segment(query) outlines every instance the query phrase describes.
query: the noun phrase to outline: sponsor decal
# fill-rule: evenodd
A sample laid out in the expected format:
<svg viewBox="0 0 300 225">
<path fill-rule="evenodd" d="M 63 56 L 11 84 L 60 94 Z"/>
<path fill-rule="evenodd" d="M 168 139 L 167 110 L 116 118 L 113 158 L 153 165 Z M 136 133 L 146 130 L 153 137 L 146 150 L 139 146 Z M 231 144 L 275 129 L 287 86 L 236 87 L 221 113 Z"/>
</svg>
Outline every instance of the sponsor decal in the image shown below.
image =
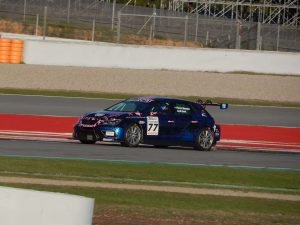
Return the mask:
<svg viewBox="0 0 300 225">
<path fill-rule="evenodd" d="M 115 135 L 114 131 L 106 131 L 105 134 L 107 136 L 114 137 Z"/>
<path fill-rule="evenodd" d="M 190 108 L 185 107 L 181 107 L 178 106 L 174 107 L 176 110 L 178 112 L 187 113 L 185 112 L 190 111 Z"/>
<path fill-rule="evenodd" d="M 88 141 L 93 141 L 94 139 L 93 135 L 87 135 L 86 138 Z"/>
<path fill-rule="evenodd" d="M 97 117 L 101 117 L 105 115 L 104 113 L 96 113 L 95 116 Z"/>
<path fill-rule="evenodd" d="M 159 129 L 159 121 L 158 117 L 149 116 L 148 118 L 147 116 L 147 135 L 152 136 L 158 135 Z"/>
<path fill-rule="evenodd" d="M 141 98 L 137 98 L 136 101 L 144 102 L 149 103 L 154 101 L 155 100 L 151 97 L 139 97 Z"/>
<path fill-rule="evenodd" d="M 109 142 L 114 142 L 114 139 L 112 138 L 104 138 L 101 140 Z"/>
<path fill-rule="evenodd" d="M 93 121 L 97 119 L 94 117 L 84 117 L 82 119 L 86 120 L 90 120 Z"/>
<path fill-rule="evenodd" d="M 86 127 L 91 128 L 96 126 L 96 124 L 92 125 L 84 124 L 79 124 L 79 126 L 84 127 Z"/>
</svg>

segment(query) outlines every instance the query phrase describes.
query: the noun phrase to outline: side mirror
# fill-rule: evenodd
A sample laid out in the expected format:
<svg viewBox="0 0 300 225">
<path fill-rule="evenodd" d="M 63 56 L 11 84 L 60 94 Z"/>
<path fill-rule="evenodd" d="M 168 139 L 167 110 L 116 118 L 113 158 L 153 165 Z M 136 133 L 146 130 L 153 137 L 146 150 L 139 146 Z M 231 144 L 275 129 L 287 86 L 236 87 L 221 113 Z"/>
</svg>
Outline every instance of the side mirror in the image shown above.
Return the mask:
<svg viewBox="0 0 300 225">
<path fill-rule="evenodd" d="M 226 103 L 221 103 L 220 105 L 220 109 L 228 109 L 228 104 Z"/>
</svg>

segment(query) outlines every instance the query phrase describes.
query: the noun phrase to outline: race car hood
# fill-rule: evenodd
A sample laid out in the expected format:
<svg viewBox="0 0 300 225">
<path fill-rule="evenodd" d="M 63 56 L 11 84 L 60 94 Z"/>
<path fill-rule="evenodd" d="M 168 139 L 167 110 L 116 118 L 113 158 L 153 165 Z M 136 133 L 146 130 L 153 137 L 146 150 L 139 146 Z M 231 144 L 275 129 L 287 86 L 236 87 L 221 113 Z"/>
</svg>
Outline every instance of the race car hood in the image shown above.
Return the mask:
<svg viewBox="0 0 300 225">
<path fill-rule="evenodd" d="M 86 117 L 91 117 L 99 119 L 114 119 L 112 118 L 119 119 L 123 119 L 127 117 L 136 116 L 140 116 L 140 113 L 138 112 L 120 112 L 108 111 L 102 110 L 104 111 L 99 111 L 88 113 L 83 116 L 83 118 Z"/>
<path fill-rule="evenodd" d="M 92 112 L 88 113 L 81 117 L 82 120 L 88 119 L 89 120 L 104 120 L 102 121 L 117 119 L 124 119 L 127 117 L 140 116 L 142 115 L 138 112 L 116 112 L 108 111 L 102 110 L 104 111 L 100 111 Z"/>
<path fill-rule="evenodd" d="M 98 112 L 93 112 L 85 114 L 86 115 L 81 116 L 77 123 L 78 126 L 83 127 L 89 128 L 93 128 L 99 125 L 108 125 L 113 126 L 117 125 L 127 117 L 141 116 L 140 115 L 140 113 L 130 112 L 122 112 L 102 111 L 96 111 Z"/>
</svg>

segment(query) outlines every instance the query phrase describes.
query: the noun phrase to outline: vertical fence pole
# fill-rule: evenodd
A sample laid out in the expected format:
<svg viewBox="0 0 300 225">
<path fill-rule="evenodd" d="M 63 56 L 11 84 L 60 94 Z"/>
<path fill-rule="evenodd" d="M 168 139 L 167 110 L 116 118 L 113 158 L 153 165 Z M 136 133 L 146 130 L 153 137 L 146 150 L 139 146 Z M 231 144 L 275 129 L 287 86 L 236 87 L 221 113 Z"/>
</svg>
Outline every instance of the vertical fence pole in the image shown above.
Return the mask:
<svg viewBox="0 0 300 225">
<path fill-rule="evenodd" d="M 121 27 L 121 13 L 122 12 L 118 11 L 118 20 L 117 35 L 117 43 L 120 43 Z"/>
<path fill-rule="evenodd" d="M 238 1 L 240 0 L 237 0 L 236 3 L 236 13 L 235 17 L 236 15 L 236 20 L 238 20 L 239 14 L 238 8 L 238 4 L 239 2 Z"/>
<path fill-rule="evenodd" d="M 114 28 L 114 22 L 115 12 L 116 0 L 113 1 L 112 13 L 112 17 L 111 30 L 115 29 Z"/>
<path fill-rule="evenodd" d="M 250 0 L 250 6 L 249 10 L 250 10 L 249 22 L 253 22 L 253 18 L 252 9 L 252 0 Z"/>
<path fill-rule="evenodd" d="M 299 15 L 299 11 L 300 5 L 298 4 L 300 4 L 298 0 L 297 2 L 297 8 L 296 13 L 298 17 Z M 296 19 L 295 24 L 296 28 L 298 25 L 299 19 Z"/>
<path fill-rule="evenodd" d="M 256 46 L 256 50 L 261 50 L 261 22 L 258 22 L 257 25 L 257 31 Z"/>
<path fill-rule="evenodd" d="M 185 19 L 185 23 L 184 38 L 184 46 L 186 46 L 187 39 L 188 25 L 188 17 L 186 14 Z"/>
<path fill-rule="evenodd" d="M 209 31 L 206 32 L 206 38 L 205 45 L 207 48 L 209 41 Z"/>
<path fill-rule="evenodd" d="M 44 15 L 43 30 L 43 40 L 45 40 L 46 34 L 46 30 L 47 22 L 46 18 L 47 20 L 47 6 L 45 6 L 44 9 Z"/>
<path fill-rule="evenodd" d="M 197 42 L 198 38 L 198 32 L 199 18 L 199 14 L 197 11 L 196 19 L 196 23 L 195 36 L 195 42 Z"/>
<path fill-rule="evenodd" d="M 95 31 L 95 20 L 94 18 L 92 25 L 92 40 L 94 43 Z"/>
<path fill-rule="evenodd" d="M 211 0 L 208 0 L 209 2 L 208 8 L 209 6 L 208 11 L 208 15 L 210 18 L 211 14 Z"/>
<path fill-rule="evenodd" d="M 23 15 L 23 20 L 25 23 L 26 15 L 26 8 L 27 2 L 28 1 L 24 0 L 24 4 Z"/>
<path fill-rule="evenodd" d="M 36 17 L 36 24 L 35 35 L 38 36 L 39 20 L 39 14 L 37 14 Z"/>
<path fill-rule="evenodd" d="M 237 21 L 236 30 L 236 43 L 235 47 L 236 49 L 240 49 L 241 45 L 240 47 L 241 42 L 240 27 L 241 23 L 238 19 Z"/>
<path fill-rule="evenodd" d="M 277 37 L 277 43 L 276 50 L 279 51 L 279 47 L 280 37 L 280 24 L 278 24 Z"/>
<path fill-rule="evenodd" d="M 276 50 L 279 51 L 279 47 L 280 37 L 280 13 L 278 16 L 277 25 L 278 23 L 277 36 L 277 44 L 276 42 L 277 46 L 276 44 Z"/>
<path fill-rule="evenodd" d="M 67 11 L 67 23 L 69 23 L 70 13 L 70 3 L 71 5 L 70 0 L 68 0 Z"/>
<path fill-rule="evenodd" d="M 286 17 L 286 9 L 285 5 L 286 1 L 284 1 L 283 14 L 282 22 L 283 20 L 282 24 L 284 25 L 286 20 L 288 21 L 288 18 L 287 18 Z M 288 14 L 287 16 L 288 17 Z"/>
<path fill-rule="evenodd" d="M 155 38 L 155 33 L 156 19 L 156 9 L 154 4 L 153 7 L 153 17 L 152 32 L 152 38 Z"/>
<path fill-rule="evenodd" d="M 197 12 L 196 18 L 196 22 L 195 37 L 195 42 L 197 42 L 198 30 L 199 19 L 198 6 L 198 0 L 196 0 L 196 14 Z"/>
<path fill-rule="evenodd" d="M 263 5 L 262 19 L 263 20 L 258 20 L 261 22 L 262 21 L 264 24 L 265 22 L 265 14 L 266 4 L 266 0 L 264 0 Z"/>
<path fill-rule="evenodd" d="M 150 26 L 149 40 L 152 41 L 153 29 L 153 25 Z"/>
</svg>

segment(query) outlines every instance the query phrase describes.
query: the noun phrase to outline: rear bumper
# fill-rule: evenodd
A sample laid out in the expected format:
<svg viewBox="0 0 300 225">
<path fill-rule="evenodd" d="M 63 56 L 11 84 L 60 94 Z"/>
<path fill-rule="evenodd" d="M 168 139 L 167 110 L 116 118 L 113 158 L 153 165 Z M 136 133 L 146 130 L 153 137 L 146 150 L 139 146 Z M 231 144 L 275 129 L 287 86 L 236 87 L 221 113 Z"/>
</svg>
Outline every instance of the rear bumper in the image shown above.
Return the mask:
<svg viewBox="0 0 300 225">
<path fill-rule="evenodd" d="M 213 128 L 215 138 L 214 142 L 217 143 L 215 142 L 220 141 L 221 135 L 221 129 L 220 125 L 218 125 L 216 124 Z"/>
</svg>

